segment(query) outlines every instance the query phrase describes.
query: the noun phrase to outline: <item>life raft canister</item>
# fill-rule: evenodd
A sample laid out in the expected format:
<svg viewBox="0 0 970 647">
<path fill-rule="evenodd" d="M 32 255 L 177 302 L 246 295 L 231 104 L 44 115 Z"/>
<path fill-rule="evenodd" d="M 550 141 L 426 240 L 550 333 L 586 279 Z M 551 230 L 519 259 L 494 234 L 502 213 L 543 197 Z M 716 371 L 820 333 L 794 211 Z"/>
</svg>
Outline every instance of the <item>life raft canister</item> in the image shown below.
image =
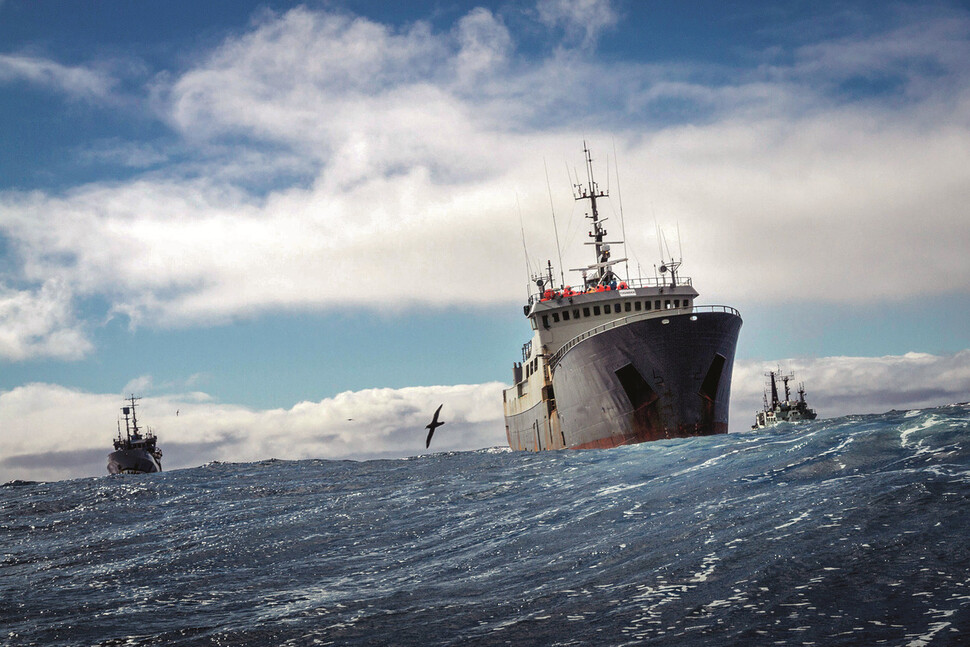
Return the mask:
<svg viewBox="0 0 970 647">
<path fill-rule="evenodd" d="M 626 282 L 621 282 L 618 287 L 621 291 L 622 290 L 628 289 L 628 286 Z"/>
</svg>

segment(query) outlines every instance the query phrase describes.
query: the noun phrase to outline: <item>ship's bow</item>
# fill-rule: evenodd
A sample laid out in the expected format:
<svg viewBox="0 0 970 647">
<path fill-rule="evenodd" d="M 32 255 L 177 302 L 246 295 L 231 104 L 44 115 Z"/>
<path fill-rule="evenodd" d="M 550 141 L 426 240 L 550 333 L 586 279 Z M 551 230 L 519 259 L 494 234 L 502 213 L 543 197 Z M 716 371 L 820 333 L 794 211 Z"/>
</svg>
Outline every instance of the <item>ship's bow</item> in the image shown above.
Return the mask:
<svg viewBox="0 0 970 647">
<path fill-rule="evenodd" d="M 632 321 L 601 332 L 579 342 L 560 357 L 554 369 L 554 384 L 559 418 L 567 446 L 577 448 L 610 447 L 659 439 L 727 433 L 731 381 L 736 345 L 742 321 L 736 310 L 718 305 Z"/>
<path fill-rule="evenodd" d="M 129 473 L 151 473 L 161 471 L 161 466 L 158 460 L 153 457 L 150 453 L 144 450 L 136 449 L 125 450 L 121 449 L 109 454 L 107 469 L 110 474 Z"/>
</svg>

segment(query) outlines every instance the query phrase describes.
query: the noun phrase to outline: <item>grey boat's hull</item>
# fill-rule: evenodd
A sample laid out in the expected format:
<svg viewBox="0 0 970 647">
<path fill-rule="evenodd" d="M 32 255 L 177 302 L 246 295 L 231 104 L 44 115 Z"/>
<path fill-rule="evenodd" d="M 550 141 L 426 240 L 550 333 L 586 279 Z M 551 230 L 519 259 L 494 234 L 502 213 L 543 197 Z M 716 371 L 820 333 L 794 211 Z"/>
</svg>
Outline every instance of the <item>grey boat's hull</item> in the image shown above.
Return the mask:
<svg viewBox="0 0 970 647">
<path fill-rule="evenodd" d="M 737 340 L 742 321 L 734 312 L 705 312 L 674 314 L 639 320 L 596 334 L 578 343 L 562 356 L 553 370 L 554 409 L 539 406 L 506 419 L 510 446 L 518 450 L 536 450 L 566 448 L 606 448 L 661 439 L 727 433 L 731 380 Z M 548 425 L 554 419 L 558 425 Z"/>
<path fill-rule="evenodd" d="M 131 449 L 129 450 L 119 450 L 109 454 L 107 467 L 110 474 L 129 473 L 149 473 L 163 471 L 159 461 L 147 451 L 139 449 Z"/>
</svg>

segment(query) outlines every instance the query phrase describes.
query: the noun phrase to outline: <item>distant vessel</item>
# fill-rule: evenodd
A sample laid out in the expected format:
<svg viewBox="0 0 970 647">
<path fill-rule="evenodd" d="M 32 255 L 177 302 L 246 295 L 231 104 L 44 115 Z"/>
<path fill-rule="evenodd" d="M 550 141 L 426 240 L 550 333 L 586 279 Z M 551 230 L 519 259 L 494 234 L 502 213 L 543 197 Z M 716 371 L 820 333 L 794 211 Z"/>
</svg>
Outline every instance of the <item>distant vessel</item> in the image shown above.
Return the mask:
<svg viewBox="0 0 970 647">
<path fill-rule="evenodd" d="M 756 421 L 752 429 L 769 427 L 781 422 L 796 422 L 816 419 L 817 415 L 816 411 L 808 407 L 805 397 L 804 383 L 799 385 L 797 400 L 791 401 L 790 394 L 789 381 L 794 378 L 794 374 L 781 374 L 775 371 L 771 371 L 765 375 L 768 379 L 764 395 L 764 409 L 756 413 Z M 780 378 L 783 382 L 785 396 L 784 401 L 780 400 L 776 382 L 776 378 Z M 771 401 L 769 402 L 769 388 Z"/>
<path fill-rule="evenodd" d="M 589 201 L 590 236 L 596 263 L 572 271 L 583 273 L 576 289 L 563 283 L 556 289 L 551 260 L 545 273 L 532 279 L 538 291 L 531 294 L 523 310 L 535 334 L 522 348 L 522 361 L 513 364 L 513 386 L 502 393 L 507 437 L 511 449 L 533 451 L 569 448 L 606 448 L 668 438 L 727 433 L 728 407 L 735 349 L 742 320 L 737 310 L 727 306 L 697 306 L 691 279 L 677 275 L 681 261 L 663 261 L 654 277 L 622 278 L 616 274 L 625 258 L 611 259 L 611 245 L 623 244 L 622 240 L 608 241 L 596 201 L 609 195 L 594 182 L 591 154 L 584 146 L 588 182 L 576 184 L 575 200 Z"/>
<path fill-rule="evenodd" d="M 118 425 L 118 435 L 114 442 L 115 451 L 109 454 L 107 468 L 110 474 L 127 473 L 145 473 L 158 472 L 162 470 L 161 465 L 162 451 L 156 447 L 156 437 L 150 428 L 142 435 L 137 423 L 136 412 L 136 398 L 132 395 L 126 400 L 128 404 L 121 409 L 126 425 L 125 437 L 120 429 L 120 418 Z"/>
</svg>

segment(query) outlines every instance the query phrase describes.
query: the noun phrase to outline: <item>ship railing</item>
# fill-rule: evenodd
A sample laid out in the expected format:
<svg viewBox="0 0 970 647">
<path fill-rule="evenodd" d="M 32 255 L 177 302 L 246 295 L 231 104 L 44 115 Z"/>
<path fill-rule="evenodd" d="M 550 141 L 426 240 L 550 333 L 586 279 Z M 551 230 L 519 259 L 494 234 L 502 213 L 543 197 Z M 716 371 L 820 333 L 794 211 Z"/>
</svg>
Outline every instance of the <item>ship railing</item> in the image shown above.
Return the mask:
<svg viewBox="0 0 970 647">
<path fill-rule="evenodd" d="M 671 279 L 662 277 L 642 277 L 638 278 L 633 278 L 626 281 L 629 287 L 633 288 L 650 287 L 669 287 L 671 284 Z M 676 280 L 676 286 L 692 286 L 692 279 L 689 277 L 684 277 L 678 276 Z"/>
<path fill-rule="evenodd" d="M 717 313 L 726 313 L 740 316 L 739 311 L 733 307 L 721 305 L 706 305 L 653 311 L 612 320 L 578 335 L 567 342 L 552 355 L 549 363 L 550 369 L 554 370 L 564 355 L 579 343 L 591 337 L 609 330 L 637 321 L 656 318 L 662 318 L 676 315 L 702 313 L 708 312 Z"/>
<path fill-rule="evenodd" d="M 618 281 L 618 283 L 626 283 L 629 288 L 664 288 L 671 287 L 671 279 L 662 277 L 641 277 L 639 278 L 633 278 L 623 281 Z M 685 286 L 692 286 L 692 279 L 689 277 L 682 277 L 678 276 L 676 280 L 676 287 Z M 533 288 L 530 292 L 529 304 L 539 301 L 543 298 L 542 292 L 536 292 Z M 581 286 L 572 286 L 575 291 L 574 296 L 579 297 L 586 293 Z M 553 290 L 557 293 L 561 290 Z"/>
</svg>

